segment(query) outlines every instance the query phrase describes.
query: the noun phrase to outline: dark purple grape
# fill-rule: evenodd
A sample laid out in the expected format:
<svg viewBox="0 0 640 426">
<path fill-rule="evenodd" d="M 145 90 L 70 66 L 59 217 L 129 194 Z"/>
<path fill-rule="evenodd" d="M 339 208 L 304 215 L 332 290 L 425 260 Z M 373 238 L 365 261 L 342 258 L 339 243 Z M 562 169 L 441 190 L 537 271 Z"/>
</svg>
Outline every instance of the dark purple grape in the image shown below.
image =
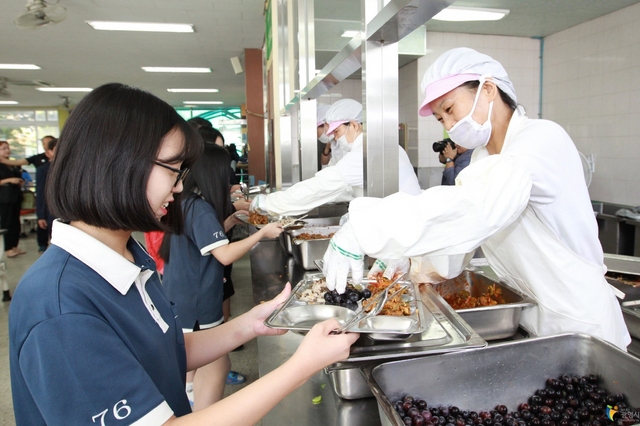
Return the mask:
<svg viewBox="0 0 640 426">
<path fill-rule="evenodd" d="M 533 406 L 533 407 L 542 405 L 542 397 L 539 395 L 534 395 L 530 397 L 530 405 Z"/>
<path fill-rule="evenodd" d="M 439 415 L 439 409 L 436 407 L 432 407 L 428 409 L 432 414 L 435 418 L 436 417 Z"/>
<path fill-rule="evenodd" d="M 524 409 L 519 413 L 521 414 L 521 418 L 526 421 L 530 421 L 530 420 L 532 417 L 532 415 L 529 409 Z"/>
<path fill-rule="evenodd" d="M 531 425 L 536 426 L 540 425 L 540 419 L 537 417 L 533 417 L 530 422 Z"/>
<path fill-rule="evenodd" d="M 486 411 L 483 411 L 479 413 L 479 417 L 483 419 L 491 418 L 491 414 L 490 413 Z"/>
<path fill-rule="evenodd" d="M 478 413 L 474 411 L 470 411 L 469 414 L 469 418 L 474 419 L 478 418 Z"/>
<path fill-rule="evenodd" d="M 425 420 L 425 421 L 429 422 L 431 421 L 433 417 L 431 412 L 425 409 L 426 410 L 422 410 L 420 414 Z"/>
<path fill-rule="evenodd" d="M 439 415 L 443 417 L 448 417 L 449 413 L 449 408 L 446 406 L 440 406 L 439 409 Z"/>
<path fill-rule="evenodd" d="M 450 408 L 449 406 L 449 411 L 450 415 L 454 416 L 454 417 L 458 415 L 460 413 L 460 409 L 456 406 L 451 406 Z"/>
<path fill-rule="evenodd" d="M 426 401 L 424 400 L 418 400 L 416 404 L 417 408 L 421 410 L 426 410 L 428 405 Z M 427 420 L 429 419 L 424 419 Z"/>
<path fill-rule="evenodd" d="M 492 418 L 490 417 L 488 418 L 484 418 L 483 423 L 484 426 L 493 426 L 494 422 Z"/>
<path fill-rule="evenodd" d="M 406 411 L 406 415 L 412 418 L 418 415 L 420 415 L 420 411 L 416 407 L 412 406 L 409 410 Z"/>
<path fill-rule="evenodd" d="M 541 415 L 542 414 L 550 415 L 552 409 L 548 406 L 545 405 L 540 408 Z"/>
<path fill-rule="evenodd" d="M 364 299 L 367 299 L 371 297 L 371 291 L 369 289 L 365 289 L 362 291 L 362 295 Z"/>
<path fill-rule="evenodd" d="M 359 296 L 357 292 L 350 292 L 348 296 L 349 301 L 354 302 L 354 303 L 358 302 L 359 298 Z"/>
<path fill-rule="evenodd" d="M 351 310 L 354 311 L 355 311 L 358 309 L 358 305 L 357 302 L 348 301 L 347 303 L 346 301 L 346 307 Z"/>
<path fill-rule="evenodd" d="M 412 426 L 413 421 L 411 417 L 404 417 L 403 419 L 403 423 L 407 426 Z"/>
<path fill-rule="evenodd" d="M 590 383 L 595 384 L 599 383 L 598 382 L 598 377 L 594 374 L 589 374 L 587 377 L 587 379 Z"/>
<path fill-rule="evenodd" d="M 446 418 L 442 416 L 438 416 L 437 419 L 437 424 L 441 426 L 444 426 L 446 423 Z"/>
<path fill-rule="evenodd" d="M 326 292 L 323 297 L 324 297 L 325 302 L 328 304 L 332 304 L 334 301 L 332 294 L 330 292 Z"/>
<path fill-rule="evenodd" d="M 465 419 L 460 416 L 461 417 L 456 418 L 455 425 L 458 426 L 465 426 Z"/>
<path fill-rule="evenodd" d="M 412 408 L 413 405 L 412 401 L 407 401 L 405 400 L 402 407 L 405 412 L 408 412 L 410 408 Z"/>
<path fill-rule="evenodd" d="M 496 411 L 503 416 L 507 414 L 508 412 L 508 408 L 504 405 L 497 405 L 495 408 Z"/>
<path fill-rule="evenodd" d="M 424 426 L 425 424 L 425 420 L 419 413 L 418 415 L 412 418 L 412 426 Z"/>
</svg>

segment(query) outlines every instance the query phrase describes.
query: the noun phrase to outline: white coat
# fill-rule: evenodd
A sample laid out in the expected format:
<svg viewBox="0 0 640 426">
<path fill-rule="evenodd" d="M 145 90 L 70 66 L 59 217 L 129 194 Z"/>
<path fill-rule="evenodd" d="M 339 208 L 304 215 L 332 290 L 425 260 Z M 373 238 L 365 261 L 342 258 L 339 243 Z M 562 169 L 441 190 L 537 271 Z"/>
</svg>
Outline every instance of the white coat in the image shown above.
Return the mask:
<svg viewBox="0 0 640 426">
<path fill-rule="evenodd" d="M 412 277 L 433 282 L 457 276 L 467 264 L 476 248 L 481 247 L 491 267 L 501 279 L 535 298 L 539 306 L 523 311 L 521 324 L 534 335 L 547 335 L 562 332 L 582 332 L 604 339 L 623 349 L 629 344 L 630 339 L 617 299 L 604 277 L 603 254 L 578 152 L 567 133 L 555 123 L 545 120 L 530 120 L 519 107 L 511 119 L 501 153 L 489 156 L 486 147 L 475 149 L 470 165 L 458 175 L 455 186 L 441 186 L 428 189 L 418 197 L 408 197 L 398 193 L 383 199 L 363 198 L 352 201 L 349 211 L 350 220 L 360 246 L 369 255 L 380 258 L 412 257 Z"/>
<path fill-rule="evenodd" d="M 363 195 L 363 141 L 361 133 L 351 145 L 351 150 L 334 166 L 325 168 L 316 173 L 314 177 L 302 181 L 283 191 L 267 195 L 265 203 L 260 207 L 273 215 L 292 215 L 303 214 L 316 207 L 328 203 L 338 201 L 350 201 Z M 416 176 L 406 152 L 399 146 L 399 190 L 406 194 L 415 195 L 422 193 Z"/>
</svg>

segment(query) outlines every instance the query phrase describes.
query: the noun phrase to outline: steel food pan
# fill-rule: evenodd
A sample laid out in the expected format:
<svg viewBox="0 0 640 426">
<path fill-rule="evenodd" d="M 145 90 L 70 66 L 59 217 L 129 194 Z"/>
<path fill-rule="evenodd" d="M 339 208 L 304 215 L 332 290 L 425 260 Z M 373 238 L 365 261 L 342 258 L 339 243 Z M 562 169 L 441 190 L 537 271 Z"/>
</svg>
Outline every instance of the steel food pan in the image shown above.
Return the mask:
<svg viewBox="0 0 640 426">
<path fill-rule="evenodd" d="M 323 279 L 322 274 L 307 274 L 293 290 L 287 301 L 266 320 L 265 324 L 271 328 L 284 329 L 300 332 L 306 332 L 316 323 L 333 316 L 343 323 L 354 315 L 354 311 L 339 306 L 325 305 L 323 300 L 311 301 L 301 300 L 301 295 L 314 286 L 316 282 Z M 354 332 L 363 333 L 375 340 L 383 340 L 406 339 L 415 334 L 420 334 L 428 330 L 435 320 L 429 311 L 425 309 L 418 295 L 419 291 L 415 285 L 407 281 L 402 283 L 408 284 L 408 292 L 403 298 L 408 304 L 411 310 L 411 315 L 400 318 L 389 318 L 383 315 L 378 316 L 379 320 L 367 321 L 366 319 L 353 326 L 350 330 Z M 361 284 L 364 288 L 373 281 L 363 280 Z"/>
<path fill-rule="evenodd" d="M 640 339 L 640 306 L 633 304 L 633 305 L 628 302 L 622 302 L 622 310 L 623 316 L 629 332 L 635 339 Z"/>
<path fill-rule="evenodd" d="M 581 334 L 563 334 L 497 344 L 486 347 L 427 357 L 383 363 L 375 367 L 361 369 L 367 382 L 378 402 L 382 426 L 403 426 L 402 420 L 391 406 L 394 401 L 408 394 L 426 400 L 430 406 L 456 406 L 461 410 L 490 411 L 498 404 L 505 404 L 510 411 L 515 411 L 519 403 L 525 402 L 538 389 L 546 387 L 545 382 L 547 378 L 556 378 L 563 374 L 581 375 L 596 374 L 600 379 L 600 384 L 610 392 L 621 392 L 625 394 L 632 407 L 640 406 L 640 360 L 599 339 Z"/>
<path fill-rule="evenodd" d="M 471 296 L 477 297 L 485 293 L 488 287 L 492 285 L 501 290 L 504 303 L 492 306 L 488 306 L 465 309 L 457 309 L 456 312 L 485 340 L 494 340 L 507 338 L 516 334 L 519 325 L 522 309 L 535 306 L 535 301 L 528 296 L 496 280 L 490 278 L 481 273 L 467 270 L 455 278 L 433 286 L 441 296 L 447 296 L 463 290 L 468 291 Z"/>
<path fill-rule="evenodd" d="M 330 242 L 330 235 L 338 231 L 341 228 L 338 226 L 325 226 L 321 227 L 305 228 L 292 231 L 289 234 L 292 240 L 292 253 L 295 260 L 306 270 L 311 270 L 316 269 L 315 260 L 323 258 L 326 250 Z M 302 240 L 297 237 L 304 233 L 314 233 L 328 236 L 322 239 Z"/>
<path fill-rule="evenodd" d="M 339 225 L 340 217 L 329 217 L 327 218 L 306 218 L 300 222 L 302 222 L 302 226 L 295 226 L 291 227 L 284 232 L 280 234 L 280 242 L 284 250 L 290 254 L 294 253 L 293 252 L 291 232 L 301 229 L 306 228 L 322 227 L 331 226 L 335 226 Z"/>
</svg>

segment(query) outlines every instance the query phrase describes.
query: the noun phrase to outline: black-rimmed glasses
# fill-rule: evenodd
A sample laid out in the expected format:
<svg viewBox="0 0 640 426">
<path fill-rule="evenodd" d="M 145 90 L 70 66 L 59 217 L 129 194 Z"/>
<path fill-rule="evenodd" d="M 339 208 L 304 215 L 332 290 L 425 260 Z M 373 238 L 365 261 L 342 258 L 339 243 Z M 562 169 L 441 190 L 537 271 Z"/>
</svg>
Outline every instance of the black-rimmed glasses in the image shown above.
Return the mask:
<svg viewBox="0 0 640 426">
<path fill-rule="evenodd" d="M 186 168 L 182 169 L 177 169 L 169 166 L 158 161 L 154 161 L 155 164 L 171 171 L 177 174 L 176 179 L 176 180 L 173 186 L 177 186 L 180 182 L 181 181 L 183 181 L 188 174 L 190 169 Z"/>
</svg>

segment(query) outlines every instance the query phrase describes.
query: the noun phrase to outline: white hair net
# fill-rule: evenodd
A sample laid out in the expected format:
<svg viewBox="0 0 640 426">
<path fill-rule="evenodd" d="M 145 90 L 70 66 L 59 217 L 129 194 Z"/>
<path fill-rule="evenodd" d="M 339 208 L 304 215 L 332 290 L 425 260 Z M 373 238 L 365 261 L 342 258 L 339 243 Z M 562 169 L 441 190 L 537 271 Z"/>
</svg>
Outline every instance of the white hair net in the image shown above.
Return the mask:
<svg viewBox="0 0 640 426">
<path fill-rule="evenodd" d="M 326 114 L 325 121 L 330 124 L 334 122 L 344 122 L 351 121 L 362 122 L 362 104 L 352 99 L 342 99 L 333 104 Z"/>
<path fill-rule="evenodd" d="M 429 103 L 452 90 L 467 81 L 479 80 L 481 76 L 489 77 L 506 94 L 517 103 L 517 99 L 514 87 L 502 65 L 491 57 L 469 48 L 456 48 L 443 53 L 425 72 L 421 85 L 421 90 L 425 97 L 419 111 L 420 115 L 427 116 L 432 114 Z"/>
<path fill-rule="evenodd" d="M 317 107 L 317 126 L 323 125 L 325 121 L 327 111 L 331 108 L 331 105 L 322 104 L 318 104 Z"/>
</svg>

